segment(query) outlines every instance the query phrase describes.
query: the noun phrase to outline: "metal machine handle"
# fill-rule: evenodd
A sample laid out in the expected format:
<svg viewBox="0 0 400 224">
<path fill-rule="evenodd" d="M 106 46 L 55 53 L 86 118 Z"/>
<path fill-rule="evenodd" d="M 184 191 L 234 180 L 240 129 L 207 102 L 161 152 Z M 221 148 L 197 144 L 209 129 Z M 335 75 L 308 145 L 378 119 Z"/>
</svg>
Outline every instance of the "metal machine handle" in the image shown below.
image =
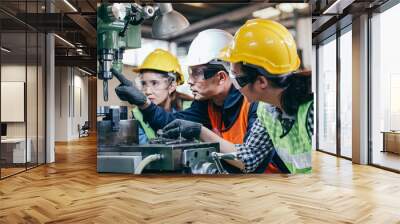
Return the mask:
<svg viewBox="0 0 400 224">
<path fill-rule="evenodd" d="M 213 152 L 212 151 L 211 156 L 216 165 L 219 172 L 219 173 L 224 174 L 229 174 L 225 169 L 222 164 L 220 160 L 222 159 L 231 160 L 236 160 L 237 158 L 237 152 L 227 153 L 221 153 Z"/>
</svg>

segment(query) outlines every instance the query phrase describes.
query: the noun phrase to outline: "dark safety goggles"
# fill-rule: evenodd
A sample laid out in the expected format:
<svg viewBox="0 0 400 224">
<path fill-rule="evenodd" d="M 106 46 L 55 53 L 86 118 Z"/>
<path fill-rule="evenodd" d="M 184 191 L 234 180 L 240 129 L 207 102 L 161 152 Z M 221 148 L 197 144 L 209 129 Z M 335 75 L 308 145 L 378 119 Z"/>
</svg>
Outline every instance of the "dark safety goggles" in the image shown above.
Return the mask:
<svg viewBox="0 0 400 224">
<path fill-rule="evenodd" d="M 238 89 L 240 89 L 247 85 L 247 84 L 252 83 L 255 81 L 257 76 L 261 75 L 268 78 L 272 79 L 281 78 L 286 78 L 292 75 L 294 73 L 283 74 L 278 76 L 269 73 L 261 67 L 249 64 L 243 63 L 242 66 L 241 70 L 241 74 L 237 73 L 236 73 L 230 69 L 229 72 L 229 76 L 234 86 Z M 243 70 L 250 70 L 245 67 L 250 68 L 255 72 L 244 73 Z"/>
<path fill-rule="evenodd" d="M 244 75 L 233 72 L 235 71 L 230 70 L 229 72 L 229 76 L 232 82 L 236 89 L 240 89 L 242 88 L 251 82 L 252 79 L 251 79 L 249 75 Z"/>
<path fill-rule="evenodd" d="M 192 76 L 193 79 L 198 80 L 202 79 L 204 80 L 208 79 L 212 77 L 220 71 L 223 71 L 225 67 L 217 64 L 208 64 L 201 67 L 193 68 L 189 67 L 188 70 L 189 75 Z"/>
</svg>

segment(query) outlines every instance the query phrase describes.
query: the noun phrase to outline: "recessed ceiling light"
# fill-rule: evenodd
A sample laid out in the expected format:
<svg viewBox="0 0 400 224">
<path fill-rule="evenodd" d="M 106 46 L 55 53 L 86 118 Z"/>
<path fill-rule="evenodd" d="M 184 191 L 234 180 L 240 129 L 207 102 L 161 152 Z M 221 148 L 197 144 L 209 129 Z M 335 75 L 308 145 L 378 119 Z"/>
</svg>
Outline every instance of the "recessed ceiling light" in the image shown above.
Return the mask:
<svg viewBox="0 0 400 224">
<path fill-rule="evenodd" d="M 292 13 L 294 10 L 293 3 L 280 3 L 282 4 L 278 4 L 277 7 L 280 10 L 285 13 Z"/>
<path fill-rule="evenodd" d="M 296 9 L 303 10 L 301 9 L 305 9 L 309 7 L 309 3 L 293 3 L 293 7 Z"/>
<path fill-rule="evenodd" d="M 270 7 L 266 8 L 256 11 L 252 13 L 253 17 L 261 18 L 264 19 L 268 19 L 276 17 L 280 15 L 281 11 L 273 7 Z"/>
<path fill-rule="evenodd" d="M 75 48 L 75 45 L 74 45 L 70 42 L 60 36 L 56 34 L 53 35 L 68 45 L 74 48 Z"/>
<path fill-rule="evenodd" d="M 182 3 L 184 4 L 196 7 L 205 7 L 205 4 L 203 3 Z"/>
<path fill-rule="evenodd" d="M 10 53 L 12 51 L 6 48 L 2 47 L 0 48 L 2 52 L 3 51 L 7 53 Z"/>
<path fill-rule="evenodd" d="M 79 70 L 84 73 L 88 75 L 93 75 L 91 73 L 78 67 L 78 71 Z"/>
<path fill-rule="evenodd" d="M 354 0 L 337 0 L 327 8 L 322 14 L 342 14 L 344 9 L 354 2 Z"/>
<path fill-rule="evenodd" d="M 78 11 L 68 0 L 64 0 L 64 1 L 73 11 L 78 12 Z"/>
</svg>

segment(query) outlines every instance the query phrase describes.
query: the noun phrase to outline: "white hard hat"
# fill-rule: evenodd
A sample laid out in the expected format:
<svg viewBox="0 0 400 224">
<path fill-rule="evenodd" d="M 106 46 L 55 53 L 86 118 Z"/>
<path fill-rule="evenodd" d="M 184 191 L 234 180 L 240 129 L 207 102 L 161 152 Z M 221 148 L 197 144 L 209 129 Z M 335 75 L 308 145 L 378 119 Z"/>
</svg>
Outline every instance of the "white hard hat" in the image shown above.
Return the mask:
<svg viewBox="0 0 400 224">
<path fill-rule="evenodd" d="M 208 63 L 213 60 L 217 59 L 219 55 L 221 50 L 229 44 L 230 44 L 234 37 L 229 33 L 223 30 L 217 29 L 208 29 L 199 33 L 192 42 L 189 48 L 187 59 L 187 66 L 194 66 Z"/>
</svg>

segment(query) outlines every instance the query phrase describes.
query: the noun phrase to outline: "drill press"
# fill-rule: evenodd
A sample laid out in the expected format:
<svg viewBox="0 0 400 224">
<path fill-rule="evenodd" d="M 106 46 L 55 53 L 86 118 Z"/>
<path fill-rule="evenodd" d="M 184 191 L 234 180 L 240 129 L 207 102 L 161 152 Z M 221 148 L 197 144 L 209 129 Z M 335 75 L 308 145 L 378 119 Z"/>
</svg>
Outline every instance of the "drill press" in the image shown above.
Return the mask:
<svg viewBox="0 0 400 224">
<path fill-rule="evenodd" d="M 143 6 L 136 3 L 103 3 L 98 7 L 97 14 L 97 42 L 98 64 L 98 78 L 103 81 L 103 89 L 104 101 L 108 101 L 108 81 L 112 79 L 111 67 L 121 72 L 122 68 L 122 59 L 125 49 L 133 49 L 141 47 L 141 32 L 140 25 L 144 20 L 149 19 L 155 16 L 152 28 L 153 37 L 162 38 L 167 38 L 172 34 L 188 27 L 189 23 L 186 18 L 174 10 L 171 3 L 158 3 L 155 7 L 147 5 Z"/>
<path fill-rule="evenodd" d="M 97 43 L 99 67 L 98 78 L 103 81 L 103 93 L 104 101 L 108 101 L 108 82 L 112 77 L 111 68 L 113 67 L 119 71 L 122 71 L 122 56 L 125 49 L 133 49 L 141 47 L 141 40 L 140 25 L 144 20 L 152 17 L 156 10 L 151 6 L 145 6 L 143 7 L 135 3 L 116 3 L 112 4 L 106 3 L 102 3 L 98 9 L 97 14 Z"/>
</svg>

